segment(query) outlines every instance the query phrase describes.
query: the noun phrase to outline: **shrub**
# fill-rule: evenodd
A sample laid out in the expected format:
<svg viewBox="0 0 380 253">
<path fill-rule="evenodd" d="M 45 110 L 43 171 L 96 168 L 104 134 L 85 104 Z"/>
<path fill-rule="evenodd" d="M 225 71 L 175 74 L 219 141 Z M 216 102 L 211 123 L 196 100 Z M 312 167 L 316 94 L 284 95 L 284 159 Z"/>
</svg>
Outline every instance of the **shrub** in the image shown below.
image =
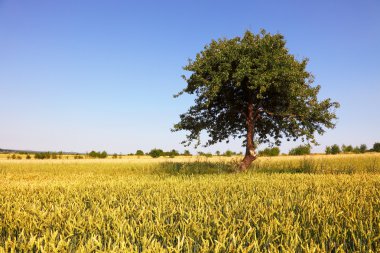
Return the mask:
<svg viewBox="0 0 380 253">
<path fill-rule="evenodd" d="M 98 152 L 92 151 L 88 154 L 89 157 L 94 158 L 106 158 L 108 155 L 106 151 L 100 152 L 102 153 Z"/>
<path fill-rule="evenodd" d="M 179 152 L 176 150 L 174 149 L 168 152 L 164 152 L 164 155 L 168 156 L 172 158 L 176 157 L 174 156 L 179 156 Z"/>
<path fill-rule="evenodd" d="M 259 150 L 259 155 L 264 156 L 278 156 L 280 154 L 280 150 L 279 147 L 274 147 L 272 148 L 265 148 L 264 150 L 260 151 Z"/>
<path fill-rule="evenodd" d="M 135 155 L 139 156 L 143 156 L 144 154 L 145 153 L 141 150 L 137 150 L 135 154 Z"/>
<path fill-rule="evenodd" d="M 349 146 L 343 145 L 342 146 L 342 150 L 341 148 L 342 152 L 347 153 L 349 153 L 353 151 L 353 149 L 352 145 L 347 145 Z"/>
<path fill-rule="evenodd" d="M 28 153 L 26 156 L 26 160 L 27 158 L 28 160 L 32 158 L 31 157 Z"/>
<path fill-rule="evenodd" d="M 49 159 L 51 158 L 51 154 L 48 152 L 42 152 L 38 153 L 35 153 L 34 158 L 37 159 Z"/>
<path fill-rule="evenodd" d="M 335 144 L 331 146 L 331 154 L 337 154 L 341 153 L 340 147 L 336 144 Z"/>
<path fill-rule="evenodd" d="M 227 150 L 223 155 L 228 157 L 232 157 L 231 156 L 236 154 L 236 153 L 230 150 Z"/>
<path fill-rule="evenodd" d="M 359 147 L 357 146 L 353 149 L 353 153 L 357 154 L 361 153 L 361 151 Z"/>
<path fill-rule="evenodd" d="M 157 158 L 164 155 L 164 153 L 162 149 L 152 149 L 149 153 L 150 156 L 154 158 Z"/>
<path fill-rule="evenodd" d="M 376 152 L 380 152 L 380 143 L 374 143 L 373 147 L 373 151 Z"/>
<path fill-rule="evenodd" d="M 311 146 L 309 145 L 301 145 L 297 147 L 292 149 L 289 151 L 289 155 L 306 155 L 310 154 L 311 148 Z"/>
<path fill-rule="evenodd" d="M 189 150 L 184 150 L 184 151 L 183 155 L 186 156 L 191 156 L 192 155 Z"/>
</svg>

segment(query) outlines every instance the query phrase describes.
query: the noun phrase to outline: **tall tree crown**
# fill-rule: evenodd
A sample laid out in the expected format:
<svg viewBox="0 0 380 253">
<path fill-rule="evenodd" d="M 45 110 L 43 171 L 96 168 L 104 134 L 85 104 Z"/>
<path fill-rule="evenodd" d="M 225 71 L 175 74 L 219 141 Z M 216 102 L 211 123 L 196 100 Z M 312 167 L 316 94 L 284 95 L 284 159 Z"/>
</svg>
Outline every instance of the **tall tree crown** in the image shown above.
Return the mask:
<svg viewBox="0 0 380 253">
<path fill-rule="evenodd" d="M 281 34 L 271 34 L 262 29 L 258 35 L 247 30 L 242 38 L 224 39 L 214 40 L 196 55 L 195 60 L 191 60 L 183 69 L 192 73 L 189 77 L 183 76 L 188 85 L 177 96 L 187 93 L 196 95 L 195 104 L 185 113 L 180 115 L 180 122 L 175 125 L 173 131 L 185 130 L 189 132 L 186 139 L 183 143 L 188 145 L 196 140 L 196 145 L 200 144 L 200 134 L 204 129 L 209 137 L 205 145 L 210 145 L 223 141 L 228 141 L 229 137 L 241 138 L 251 131 L 253 140 L 257 143 L 273 142 L 279 146 L 282 138 L 295 139 L 301 138 L 315 144 L 315 133 L 323 134 L 326 128 L 334 128 L 336 116 L 335 111 L 339 104 L 328 99 L 319 101 L 317 96 L 321 86 L 312 86 L 314 80 L 313 75 L 306 70 L 308 59 L 298 60 L 288 52 L 284 38 Z"/>
</svg>

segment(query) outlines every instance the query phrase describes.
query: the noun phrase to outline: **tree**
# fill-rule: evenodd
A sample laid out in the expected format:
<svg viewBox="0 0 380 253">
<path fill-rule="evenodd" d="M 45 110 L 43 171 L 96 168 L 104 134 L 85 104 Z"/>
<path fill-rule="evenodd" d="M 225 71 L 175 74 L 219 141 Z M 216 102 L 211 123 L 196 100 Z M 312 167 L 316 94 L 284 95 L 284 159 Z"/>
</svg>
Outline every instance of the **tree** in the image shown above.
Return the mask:
<svg viewBox="0 0 380 253">
<path fill-rule="evenodd" d="M 99 158 L 107 158 L 108 155 L 106 151 L 104 151 L 100 153 Z"/>
<path fill-rule="evenodd" d="M 100 152 L 102 153 L 98 152 L 92 151 L 88 154 L 89 157 L 96 158 L 107 158 L 108 155 L 106 151 Z"/>
<path fill-rule="evenodd" d="M 337 154 L 341 153 L 340 147 L 336 144 L 335 144 L 331 146 L 331 154 Z"/>
<path fill-rule="evenodd" d="M 279 147 L 274 147 L 272 148 L 265 148 L 264 150 L 260 151 L 259 150 L 259 155 L 266 156 L 278 156 L 280 154 L 280 150 Z"/>
<path fill-rule="evenodd" d="M 373 151 L 376 152 L 380 152 L 380 143 L 374 143 L 373 147 Z"/>
<path fill-rule="evenodd" d="M 138 156 L 143 156 L 144 154 L 145 153 L 141 150 L 137 150 L 135 154 Z"/>
<path fill-rule="evenodd" d="M 165 155 L 170 156 L 168 157 L 174 158 L 175 156 L 179 156 L 179 152 L 177 150 L 173 149 L 171 151 L 167 152 L 165 152 Z"/>
<path fill-rule="evenodd" d="M 230 138 L 244 138 L 243 143 L 246 149 L 245 156 L 240 165 L 240 170 L 244 172 L 257 157 L 256 150 L 257 144 L 266 143 L 273 143 L 279 146 L 283 137 L 294 140 L 301 139 L 316 144 L 314 134 L 324 134 L 326 128 L 334 128 L 336 116 L 334 110 L 339 104 L 328 99 L 319 101 L 317 97 L 321 86 L 313 86 L 313 75 L 306 70 L 308 59 L 297 60 L 293 55 L 289 53 L 283 35 L 279 34 L 271 34 L 262 29 L 260 33 L 256 35 L 248 31 L 240 38 L 214 40 L 196 55 L 195 60 L 191 60 L 183 69 L 191 72 L 190 77 L 182 76 L 188 85 L 174 97 L 177 97 L 184 93 L 196 95 L 195 105 L 191 106 L 187 112 L 180 115 L 180 122 L 174 125 L 173 131 L 185 130 L 190 132 L 182 143 L 188 145 L 194 142 L 197 147 L 200 143 L 200 136 L 202 131 L 206 131 L 209 137 L 204 146 L 212 145 L 224 141 L 228 142 Z"/>
<path fill-rule="evenodd" d="M 164 154 L 163 150 L 159 149 L 152 149 L 149 153 L 150 156 L 154 158 L 157 158 L 163 155 Z"/>
<path fill-rule="evenodd" d="M 298 147 L 294 148 L 289 151 L 289 155 L 306 155 L 310 154 L 311 148 L 311 146 L 309 145 L 299 145 Z"/>
<path fill-rule="evenodd" d="M 341 149 L 343 153 L 344 152 L 345 153 L 349 153 L 353 151 L 353 149 L 352 145 L 349 145 L 347 146 L 343 144 Z"/>
<path fill-rule="evenodd" d="M 367 147 L 366 144 L 361 144 L 359 150 L 360 148 L 360 153 L 365 153 L 367 151 Z"/>
<path fill-rule="evenodd" d="M 91 151 L 88 155 L 93 158 L 99 157 L 98 156 L 99 153 L 94 151 Z"/>
<path fill-rule="evenodd" d="M 232 157 L 231 156 L 236 154 L 236 153 L 230 150 L 226 150 L 224 154 L 223 155 L 228 157 Z"/>
<path fill-rule="evenodd" d="M 184 151 L 183 155 L 186 156 L 191 156 L 191 154 L 189 150 L 184 150 Z"/>
<path fill-rule="evenodd" d="M 352 152 L 356 154 L 360 154 L 361 152 L 360 148 L 357 146 L 355 146 L 352 151 Z"/>
<path fill-rule="evenodd" d="M 326 154 L 329 155 L 327 154 L 332 154 L 331 147 L 330 146 L 326 146 L 325 151 Z"/>
</svg>

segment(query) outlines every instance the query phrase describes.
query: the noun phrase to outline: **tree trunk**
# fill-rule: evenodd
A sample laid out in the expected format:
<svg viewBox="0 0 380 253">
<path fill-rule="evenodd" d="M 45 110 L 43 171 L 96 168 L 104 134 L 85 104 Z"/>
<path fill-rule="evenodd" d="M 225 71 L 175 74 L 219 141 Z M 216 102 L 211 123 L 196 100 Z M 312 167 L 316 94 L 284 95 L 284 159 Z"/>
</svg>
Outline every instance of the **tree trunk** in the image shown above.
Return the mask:
<svg viewBox="0 0 380 253">
<path fill-rule="evenodd" d="M 254 133 L 254 117 L 253 119 L 254 112 L 253 103 L 249 103 L 246 118 L 247 132 L 246 147 L 246 151 L 245 156 L 241 163 L 240 162 L 239 170 L 242 171 L 246 171 L 254 160 L 258 157 L 255 151 L 255 147 L 253 139 Z"/>
</svg>

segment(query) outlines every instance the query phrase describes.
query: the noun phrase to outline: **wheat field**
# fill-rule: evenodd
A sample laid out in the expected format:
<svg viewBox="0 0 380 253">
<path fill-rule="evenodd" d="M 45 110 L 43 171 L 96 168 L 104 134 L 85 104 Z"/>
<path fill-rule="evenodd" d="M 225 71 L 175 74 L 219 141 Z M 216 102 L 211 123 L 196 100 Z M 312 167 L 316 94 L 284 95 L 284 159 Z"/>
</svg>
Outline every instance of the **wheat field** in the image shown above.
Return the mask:
<svg viewBox="0 0 380 253">
<path fill-rule="evenodd" d="M 248 173 L 233 173 L 233 168 L 238 158 L 196 158 L 131 158 L 98 160 L 94 159 L 75 160 L 71 159 L 55 160 L 0 160 L 0 252 L 246 252 L 379 252 L 380 245 L 380 154 L 357 155 L 258 158 Z"/>
</svg>

